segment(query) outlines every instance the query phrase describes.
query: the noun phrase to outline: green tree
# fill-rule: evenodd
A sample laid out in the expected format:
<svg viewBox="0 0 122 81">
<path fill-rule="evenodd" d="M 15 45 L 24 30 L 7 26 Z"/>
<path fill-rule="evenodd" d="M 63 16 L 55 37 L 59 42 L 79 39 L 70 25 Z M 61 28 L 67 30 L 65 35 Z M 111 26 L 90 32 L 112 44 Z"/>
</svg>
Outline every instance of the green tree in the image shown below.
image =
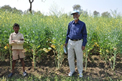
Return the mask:
<svg viewBox="0 0 122 81">
<path fill-rule="evenodd" d="M 102 14 L 102 17 L 111 17 L 110 13 L 106 11 L 107 12 L 103 12 Z"/>
<path fill-rule="evenodd" d="M 1 9 L 9 11 L 12 11 L 12 9 L 9 5 L 5 5 L 1 7 Z"/>
<path fill-rule="evenodd" d="M 81 6 L 79 4 L 76 4 L 73 6 L 73 10 L 77 10 L 82 11 Z"/>
<path fill-rule="evenodd" d="M 84 11 L 80 8 L 82 7 L 78 4 L 76 4 L 73 6 L 73 10 L 79 10 L 80 14 L 81 13 Z"/>
<path fill-rule="evenodd" d="M 88 16 L 88 12 L 83 10 L 82 8 L 81 10 L 81 6 L 79 4 L 75 4 L 73 7 L 73 10 L 79 10 L 80 14 L 81 12 L 83 16 Z"/>
<path fill-rule="evenodd" d="M 22 13 L 20 14 L 24 13 L 22 11 L 15 8 L 16 7 L 12 8 L 8 5 L 5 5 L 0 8 L 0 9 L 4 11 L 8 11 L 14 13 Z"/>
<path fill-rule="evenodd" d="M 100 15 L 99 12 L 95 11 L 93 13 L 94 17 L 96 17 Z"/>
</svg>

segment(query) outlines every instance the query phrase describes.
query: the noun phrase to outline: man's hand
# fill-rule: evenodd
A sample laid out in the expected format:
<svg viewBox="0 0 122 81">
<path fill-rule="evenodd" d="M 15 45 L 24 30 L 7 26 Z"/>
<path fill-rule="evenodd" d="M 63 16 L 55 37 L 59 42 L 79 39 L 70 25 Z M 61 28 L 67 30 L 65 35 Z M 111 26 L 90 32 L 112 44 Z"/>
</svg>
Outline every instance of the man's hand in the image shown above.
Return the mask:
<svg viewBox="0 0 122 81">
<path fill-rule="evenodd" d="M 19 40 L 24 41 L 24 39 L 21 39 Z"/>
<path fill-rule="evenodd" d="M 67 43 L 65 43 L 64 46 L 64 53 L 67 54 L 68 54 L 67 49 Z"/>
<path fill-rule="evenodd" d="M 64 45 L 66 48 L 67 44 L 67 43 L 65 43 Z"/>
<path fill-rule="evenodd" d="M 82 50 L 85 50 L 85 46 L 82 46 Z"/>
</svg>

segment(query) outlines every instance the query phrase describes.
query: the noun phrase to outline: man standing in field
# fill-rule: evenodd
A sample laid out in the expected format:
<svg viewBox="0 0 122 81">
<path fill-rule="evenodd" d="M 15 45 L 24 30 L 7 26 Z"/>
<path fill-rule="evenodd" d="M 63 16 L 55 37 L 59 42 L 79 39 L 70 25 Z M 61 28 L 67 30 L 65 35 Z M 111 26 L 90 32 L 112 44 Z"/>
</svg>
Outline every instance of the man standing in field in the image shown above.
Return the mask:
<svg viewBox="0 0 122 81">
<path fill-rule="evenodd" d="M 13 45 L 12 46 L 12 55 L 13 59 L 12 64 L 12 73 L 11 73 L 7 76 L 10 77 L 13 75 L 14 71 L 15 64 L 17 59 L 18 59 L 18 55 L 20 59 L 23 67 L 23 76 L 26 76 L 27 74 L 25 71 L 24 56 L 25 58 L 23 51 L 22 52 L 23 48 L 24 38 L 22 34 L 20 33 L 19 32 L 19 25 L 15 23 L 13 26 L 14 33 L 11 33 L 9 39 L 9 44 Z"/>
<path fill-rule="evenodd" d="M 73 15 L 74 20 L 69 23 L 68 26 L 67 34 L 66 39 L 65 45 L 66 47 L 68 43 L 68 59 L 70 70 L 69 74 L 68 75 L 68 76 L 72 76 L 75 71 L 74 55 L 75 54 L 76 54 L 77 62 L 77 66 L 79 74 L 79 77 L 83 77 L 82 70 L 83 72 L 83 50 L 85 50 L 85 46 L 87 42 L 87 32 L 85 23 L 79 20 L 80 15 L 79 11 L 75 10 L 76 11 L 73 11 L 71 15 Z"/>
</svg>

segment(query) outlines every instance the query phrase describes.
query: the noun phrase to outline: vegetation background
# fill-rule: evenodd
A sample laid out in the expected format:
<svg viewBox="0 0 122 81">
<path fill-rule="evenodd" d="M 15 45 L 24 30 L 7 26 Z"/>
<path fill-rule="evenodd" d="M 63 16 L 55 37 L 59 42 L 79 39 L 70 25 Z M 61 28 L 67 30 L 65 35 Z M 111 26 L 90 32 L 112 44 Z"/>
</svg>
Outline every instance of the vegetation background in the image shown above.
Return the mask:
<svg viewBox="0 0 122 81">
<path fill-rule="evenodd" d="M 7 5 L 6 5 L 0 8 L 0 76 L 0 80 L 4 81 L 9 80 L 18 80 L 16 81 L 22 80 L 26 81 L 27 80 L 36 80 L 34 81 L 40 80 L 51 81 L 53 80 L 58 81 L 69 80 L 73 81 L 78 80 L 110 80 L 122 80 L 122 60 L 122 16 L 118 14 L 116 10 L 115 11 L 111 11 L 111 13 L 107 12 L 103 12 L 100 16 L 99 12 L 95 11 L 94 10 L 93 15 L 90 15 L 85 11 L 81 9 L 80 5 L 75 5 L 74 4 L 73 9 L 78 9 L 82 13 L 80 17 L 80 20 L 84 21 L 86 24 L 88 35 L 88 39 L 87 37 L 88 42 L 85 49 L 84 54 L 84 78 L 80 79 L 77 76 L 77 70 L 75 76 L 71 78 L 70 77 L 66 77 L 69 71 L 67 59 L 67 55 L 65 55 L 63 51 L 63 47 L 65 42 L 66 35 L 68 23 L 73 20 L 71 15 L 70 14 L 65 14 L 60 12 L 56 13 L 53 10 L 51 15 L 45 15 L 38 11 L 39 12 L 31 11 L 27 11 L 23 12 L 20 10 L 18 10 Z M 17 64 L 16 73 L 14 77 L 10 79 L 7 78 L 7 74 L 10 72 L 11 68 L 11 47 L 8 42 L 9 37 L 10 33 L 14 32 L 12 28 L 12 27 L 14 23 L 18 23 L 20 26 L 20 31 L 24 36 L 25 40 L 24 47 L 24 51 L 26 56 L 25 61 L 27 69 L 28 74 L 30 75 L 27 77 L 22 77 L 21 73 L 21 67 L 19 63 Z"/>
</svg>

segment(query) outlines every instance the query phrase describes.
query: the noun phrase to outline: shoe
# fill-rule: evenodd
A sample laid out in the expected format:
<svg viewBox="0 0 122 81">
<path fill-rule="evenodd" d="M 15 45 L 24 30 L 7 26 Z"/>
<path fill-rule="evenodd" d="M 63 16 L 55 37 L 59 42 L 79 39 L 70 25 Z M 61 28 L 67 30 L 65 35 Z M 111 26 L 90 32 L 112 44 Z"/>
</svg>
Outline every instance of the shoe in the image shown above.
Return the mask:
<svg viewBox="0 0 122 81">
<path fill-rule="evenodd" d="M 24 77 L 28 75 L 27 74 L 26 72 L 23 72 L 23 75 Z"/>
<path fill-rule="evenodd" d="M 75 71 L 71 72 L 69 72 L 68 76 L 72 76 L 73 75 Z"/>
<path fill-rule="evenodd" d="M 8 76 L 8 78 L 12 77 L 13 75 L 13 73 L 10 73 Z"/>
<path fill-rule="evenodd" d="M 84 76 L 83 75 L 82 73 L 79 73 L 79 76 L 80 78 Z"/>
</svg>

